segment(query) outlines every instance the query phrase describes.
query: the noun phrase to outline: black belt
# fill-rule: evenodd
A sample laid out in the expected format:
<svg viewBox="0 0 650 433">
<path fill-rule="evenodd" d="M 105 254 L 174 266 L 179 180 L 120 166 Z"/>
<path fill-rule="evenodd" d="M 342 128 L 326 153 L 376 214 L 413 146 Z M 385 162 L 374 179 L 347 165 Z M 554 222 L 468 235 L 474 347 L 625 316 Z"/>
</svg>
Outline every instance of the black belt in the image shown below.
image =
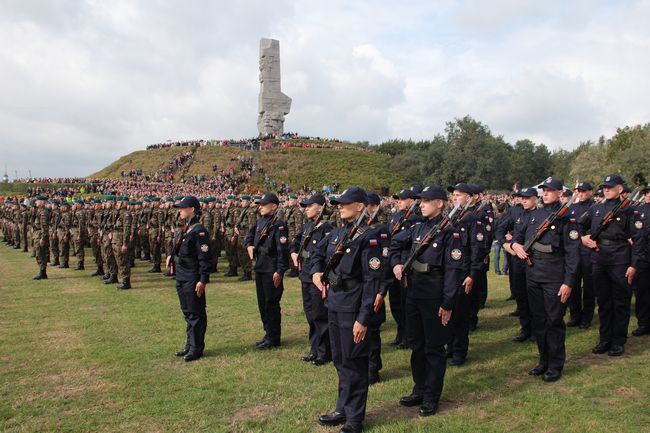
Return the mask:
<svg viewBox="0 0 650 433">
<path fill-rule="evenodd" d="M 628 240 L 618 240 L 604 239 L 600 239 L 599 238 L 598 243 L 603 246 L 614 246 L 619 245 L 628 244 Z"/>
<path fill-rule="evenodd" d="M 545 253 L 533 250 L 532 255 L 533 259 L 540 260 L 548 260 L 552 259 L 563 258 L 564 254 L 557 252 L 559 253 Z"/>
<path fill-rule="evenodd" d="M 443 271 L 434 268 L 431 264 L 427 263 L 423 263 L 417 260 L 414 260 L 411 268 L 414 272 L 423 274 L 427 274 L 433 276 L 442 276 L 444 275 Z"/>
<path fill-rule="evenodd" d="M 361 280 L 353 279 L 350 278 L 346 279 L 341 278 L 339 274 L 335 273 L 334 271 L 330 271 L 328 275 L 329 285 L 330 290 L 334 292 L 342 291 L 346 291 L 354 289 L 361 283 Z"/>
</svg>

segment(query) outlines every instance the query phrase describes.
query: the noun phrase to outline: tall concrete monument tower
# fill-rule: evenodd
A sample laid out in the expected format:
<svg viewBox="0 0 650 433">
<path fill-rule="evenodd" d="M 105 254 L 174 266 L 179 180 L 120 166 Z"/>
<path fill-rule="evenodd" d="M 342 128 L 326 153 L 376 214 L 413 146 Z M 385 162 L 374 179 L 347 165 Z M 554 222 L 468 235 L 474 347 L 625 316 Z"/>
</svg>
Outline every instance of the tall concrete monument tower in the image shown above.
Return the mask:
<svg viewBox="0 0 650 433">
<path fill-rule="evenodd" d="M 260 41 L 260 57 L 259 62 L 260 76 L 259 74 L 260 87 L 258 113 L 258 129 L 260 136 L 282 134 L 285 117 L 290 111 L 292 99 L 281 92 L 280 50 L 278 40 L 262 38 Z"/>
</svg>

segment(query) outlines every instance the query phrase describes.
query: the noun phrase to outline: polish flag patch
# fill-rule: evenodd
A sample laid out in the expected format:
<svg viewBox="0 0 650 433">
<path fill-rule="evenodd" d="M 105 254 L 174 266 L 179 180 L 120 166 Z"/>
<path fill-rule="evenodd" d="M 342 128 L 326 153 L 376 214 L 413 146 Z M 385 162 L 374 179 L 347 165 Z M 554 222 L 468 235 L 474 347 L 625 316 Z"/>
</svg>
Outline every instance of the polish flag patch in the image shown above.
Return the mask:
<svg viewBox="0 0 650 433">
<path fill-rule="evenodd" d="M 371 246 L 375 246 L 378 245 L 378 241 L 375 239 L 370 239 L 369 241 L 369 245 Z"/>
</svg>

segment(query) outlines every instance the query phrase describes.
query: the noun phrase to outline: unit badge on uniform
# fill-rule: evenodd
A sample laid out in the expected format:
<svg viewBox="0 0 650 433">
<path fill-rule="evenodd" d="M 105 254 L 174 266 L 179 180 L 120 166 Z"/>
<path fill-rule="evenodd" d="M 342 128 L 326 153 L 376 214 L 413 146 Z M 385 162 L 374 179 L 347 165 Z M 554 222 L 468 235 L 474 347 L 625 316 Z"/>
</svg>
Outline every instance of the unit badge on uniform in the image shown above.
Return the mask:
<svg viewBox="0 0 650 433">
<path fill-rule="evenodd" d="M 488 232 L 491 231 L 491 227 L 490 225 L 486 225 L 486 227 L 485 227 Z"/>
<path fill-rule="evenodd" d="M 569 238 L 572 240 L 577 240 L 579 238 L 579 234 L 577 230 L 571 230 L 569 233 Z"/>
<path fill-rule="evenodd" d="M 462 253 L 460 249 L 453 249 L 451 253 L 451 257 L 452 259 L 457 261 L 461 259 L 462 257 Z"/>
<path fill-rule="evenodd" d="M 285 236 L 281 236 L 279 239 L 280 243 L 285 244 L 287 242 L 287 238 Z"/>
<path fill-rule="evenodd" d="M 638 229 L 642 229 L 643 227 L 643 222 L 641 221 L 636 221 L 635 224 L 635 228 Z"/>
<path fill-rule="evenodd" d="M 481 233 L 477 233 L 476 237 L 478 241 L 483 241 L 484 239 L 484 235 Z"/>
<path fill-rule="evenodd" d="M 203 253 L 204 253 L 208 252 L 209 248 L 210 247 L 206 244 L 202 244 L 200 248 Z"/>
<path fill-rule="evenodd" d="M 380 268 L 381 264 L 381 263 L 380 259 L 376 257 L 372 257 L 369 261 L 369 267 L 373 270 L 377 270 Z"/>
<path fill-rule="evenodd" d="M 389 249 L 388 247 L 384 247 L 382 250 L 382 253 L 383 257 L 388 257 L 389 253 Z"/>
</svg>

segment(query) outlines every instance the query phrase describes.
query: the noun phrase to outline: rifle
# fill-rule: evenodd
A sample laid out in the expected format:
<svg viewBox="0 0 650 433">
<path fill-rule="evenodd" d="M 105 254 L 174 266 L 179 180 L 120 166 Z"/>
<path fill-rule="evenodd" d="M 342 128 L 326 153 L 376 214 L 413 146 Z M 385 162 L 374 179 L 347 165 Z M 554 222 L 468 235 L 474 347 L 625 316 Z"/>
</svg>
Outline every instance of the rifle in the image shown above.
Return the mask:
<svg viewBox="0 0 650 433">
<path fill-rule="evenodd" d="M 460 209 L 460 205 L 458 203 L 448 214 L 443 216 L 442 220 L 432 227 L 426 234 L 417 248 L 412 252 L 403 265 L 402 275 L 402 279 L 405 280 L 408 271 L 417 257 L 424 252 L 431 243 L 437 234 L 441 233 L 453 220 L 458 221 L 460 220 L 457 215 Z M 463 209 L 464 212 L 468 211 L 471 201 L 470 199 Z"/>
<path fill-rule="evenodd" d="M 277 221 L 279 218 L 279 212 L 280 208 L 278 207 L 269 220 L 265 225 L 260 232 L 258 239 L 254 244 L 254 255 L 258 250 L 259 246 L 268 238 L 271 228 Z"/>
<path fill-rule="evenodd" d="M 557 219 L 564 216 L 575 201 L 577 197 L 577 192 L 574 192 L 570 200 L 565 203 L 556 211 L 547 217 L 545 221 L 539 226 L 532 237 L 528 239 L 523 246 L 524 251 L 528 254 L 534 243 L 535 244 L 552 225 Z M 526 260 L 529 267 L 533 265 L 529 255 Z"/>
<path fill-rule="evenodd" d="M 373 222 L 377 216 L 381 208 L 379 205 L 378 205 L 374 212 L 369 216 L 367 221 L 367 225 L 371 226 Z"/>
<path fill-rule="evenodd" d="M 337 266 L 345 252 L 345 248 L 351 238 L 353 239 L 358 230 L 365 221 L 367 212 L 367 208 L 364 206 L 363 210 L 358 218 L 355 222 L 350 230 L 346 232 L 346 233 L 336 246 L 334 252 L 328 261 L 321 277 L 321 283 L 327 287 L 330 283 L 328 275 L 331 270 Z M 326 290 L 323 290 L 322 297 L 324 300 L 326 296 Z"/>
<path fill-rule="evenodd" d="M 172 254 L 168 258 L 168 264 L 170 276 L 171 275 L 175 274 L 175 257 L 178 253 L 182 244 L 184 239 L 184 235 L 186 234 L 190 227 L 189 223 L 185 223 L 182 231 L 178 232 L 174 240 L 174 244 L 172 250 Z"/>
<path fill-rule="evenodd" d="M 618 212 L 622 210 L 631 205 L 635 201 L 640 192 L 638 188 L 637 188 L 631 198 L 623 198 L 608 212 L 600 223 L 596 228 L 591 234 L 591 239 L 597 242 L 599 237 L 602 233 L 609 225 L 614 219 Z M 601 250 L 597 244 L 595 249 L 598 253 Z"/>
<path fill-rule="evenodd" d="M 308 233 L 303 237 L 298 253 L 298 269 L 300 270 L 302 262 L 302 254 L 305 249 L 309 243 L 318 225 L 321 221 L 325 213 L 326 207 L 327 207 L 325 203 L 321 208 L 319 213 L 314 220 L 312 225 Z"/>
<path fill-rule="evenodd" d="M 404 222 L 405 221 L 412 215 L 419 203 L 419 200 L 415 200 L 404 215 L 394 224 L 390 231 L 391 237 L 395 235 L 398 231 L 399 233 L 400 228 Z"/>
</svg>

